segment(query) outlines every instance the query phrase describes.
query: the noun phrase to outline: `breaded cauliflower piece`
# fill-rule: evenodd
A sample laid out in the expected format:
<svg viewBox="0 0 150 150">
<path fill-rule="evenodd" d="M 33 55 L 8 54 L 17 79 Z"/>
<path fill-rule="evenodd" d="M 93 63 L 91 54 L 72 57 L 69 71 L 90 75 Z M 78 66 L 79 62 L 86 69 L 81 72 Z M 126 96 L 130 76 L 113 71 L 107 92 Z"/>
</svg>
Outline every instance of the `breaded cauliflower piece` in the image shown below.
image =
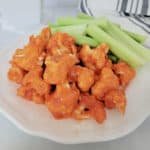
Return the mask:
<svg viewBox="0 0 150 150">
<path fill-rule="evenodd" d="M 38 47 L 40 51 L 45 51 L 46 47 L 51 36 L 51 33 L 50 28 L 47 27 L 43 29 L 39 35 L 35 36 L 31 35 L 33 36 L 30 36 L 29 43 L 29 45 L 32 45 Z"/>
<path fill-rule="evenodd" d="M 106 62 L 104 67 L 111 68 L 113 67 L 112 61 L 110 59 L 106 59 Z"/>
<path fill-rule="evenodd" d="M 72 66 L 78 62 L 78 60 L 76 56 L 72 54 L 65 54 L 67 55 L 57 56 L 49 56 L 47 57 L 45 62 L 46 66 L 46 68 L 44 74 L 44 79 L 47 83 L 52 84 L 59 84 L 63 83 L 67 80 L 67 76 L 68 72 Z"/>
<path fill-rule="evenodd" d="M 67 83 L 62 83 L 64 84 L 60 84 L 56 86 L 56 90 L 51 95 L 47 95 L 46 98 L 46 106 L 47 106 L 49 110 L 53 115 L 56 119 L 67 118 L 71 116 L 74 109 L 76 107 L 79 95 L 79 90 L 74 86 L 76 85 L 71 85 Z"/>
<path fill-rule="evenodd" d="M 31 89 L 35 90 L 37 94 L 38 94 L 42 96 L 49 93 L 50 91 L 50 85 L 43 80 L 42 77 L 42 72 L 43 72 L 42 68 L 40 69 L 36 69 L 28 72 L 24 77 L 22 81 L 22 85 L 25 86 L 29 85 L 28 86 L 28 88 Z"/>
<path fill-rule="evenodd" d="M 56 32 L 58 33 L 53 34 L 48 43 L 47 48 L 47 52 L 53 56 L 65 54 L 72 53 L 72 54 L 76 54 L 77 50 L 76 45 L 75 47 L 75 42 L 74 38 L 66 33 Z"/>
<path fill-rule="evenodd" d="M 37 104 L 45 104 L 45 98 L 43 94 L 42 96 L 37 93 L 38 92 L 33 92 L 32 95 L 32 100 Z"/>
<path fill-rule="evenodd" d="M 106 119 L 106 114 L 103 103 L 99 101 L 96 101 L 94 107 L 93 105 L 92 114 L 93 116 L 98 123 L 103 123 Z"/>
<path fill-rule="evenodd" d="M 69 77 L 68 77 L 70 81 L 77 82 L 78 86 L 82 92 L 84 92 L 88 91 L 93 84 L 94 82 L 94 77 L 95 79 L 94 75 L 94 71 L 91 70 L 85 67 L 77 66 L 73 66 L 70 71 L 69 73 Z"/>
<path fill-rule="evenodd" d="M 32 93 L 36 91 L 32 89 L 31 90 L 30 86 L 26 85 L 28 86 L 20 86 L 17 90 L 17 95 L 22 97 L 28 100 L 32 100 Z"/>
<path fill-rule="evenodd" d="M 112 90 L 108 92 L 107 92 L 103 99 L 105 103 L 106 108 L 110 109 L 115 107 L 117 108 L 119 112 L 124 113 L 126 108 L 126 99 L 124 91 L 120 90 Z"/>
<path fill-rule="evenodd" d="M 39 95 L 35 90 L 30 87 L 30 85 L 25 85 L 27 86 L 22 86 L 18 88 L 17 93 L 17 95 L 22 97 L 26 99 L 27 100 L 31 100 L 38 104 L 44 104 L 45 101 L 44 96 Z"/>
<path fill-rule="evenodd" d="M 129 84 L 131 80 L 135 77 L 136 73 L 134 69 L 127 65 L 125 62 L 122 61 L 118 63 L 113 65 L 113 69 L 117 75 L 118 75 L 122 86 L 125 87 Z"/>
<path fill-rule="evenodd" d="M 118 78 L 113 72 L 110 68 L 104 67 L 106 68 L 103 68 L 100 74 L 99 80 L 96 82 L 92 88 L 92 95 L 96 96 L 97 99 L 101 100 L 102 98 L 109 90 L 116 89 L 119 87 L 119 80 Z"/>
<path fill-rule="evenodd" d="M 17 66 L 18 66 L 23 69 L 27 71 L 33 70 L 33 69 L 41 67 L 43 65 L 44 61 L 46 55 L 45 52 L 39 52 L 39 51 L 38 47 L 33 46 L 29 45 L 27 46 L 22 49 L 17 49 L 13 57 L 12 63 L 17 64 Z"/>
<path fill-rule="evenodd" d="M 108 45 L 107 45 L 103 43 L 104 44 L 102 44 L 96 48 L 93 49 L 89 49 L 91 48 L 87 45 L 84 45 L 81 50 L 79 54 L 79 56 L 84 65 L 90 69 L 94 70 L 95 71 L 99 71 L 103 66 L 104 68 L 104 66 L 106 62 L 107 53 L 109 49 Z"/>
<path fill-rule="evenodd" d="M 20 84 L 23 78 L 26 73 L 25 70 L 21 69 L 21 68 L 14 64 L 12 64 L 12 65 L 8 72 L 8 78 L 13 81 L 14 81 L 19 84 L 19 82 Z"/>
<path fill-rule="evenodd" d="M 79 102 L 72 115 L 72 117 L 78 120 L 93 118 L 98 122 L 101 123 L 106 119 L 106 115 L 103 104 L 99 101 L 96 100 L 95 97 L 88 94 L 81 94 L 79 98 Z"/>
<path fill-rule="evenodd" d="M 77 80 L 78 86 L 82 92 L 85 92 L 89 90 L 93 84 L 94 82 L 94 72 L 93 71 L 89 69 L 84 67 L 80 67 L 78 76 Z"/>
<path fill-rule="evenodd" d="M 16 64 L 18 66 L 23 69 L 27 71 L 33 70 L 34 68 L 41 67 L 43 65 L 44 61 L 46 55 L 45 50 L 47 43 L 50 37 L 50 29 L 46 28 L 42 30 L 41 34 L 35 37 L 33 36 L 30 37 L 30 41 L 29 41 L 28 45 L 27 45 L 22 49 L 17 49 L 13 57 L 12 63 Z"/>
</svg>

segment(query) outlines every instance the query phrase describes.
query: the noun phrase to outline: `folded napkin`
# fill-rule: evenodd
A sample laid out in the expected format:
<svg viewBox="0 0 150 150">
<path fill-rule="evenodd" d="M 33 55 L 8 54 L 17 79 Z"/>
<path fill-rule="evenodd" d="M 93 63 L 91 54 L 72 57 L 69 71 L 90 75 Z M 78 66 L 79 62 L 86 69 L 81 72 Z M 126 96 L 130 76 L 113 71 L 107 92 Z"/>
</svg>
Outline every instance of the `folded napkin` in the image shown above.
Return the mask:
<svg viewBox="0 0 150 150">
<path fill-rule="evenodd" d="M 80 7 L 82 10 L 83 11 L 89 14 L 89 15 L 93 15 L 94 11 L 101 13 L 112 13 L 116 12 L 121 13 L 125 15 L 132 15 L 147 16 L 145 17 L 150 16 L 150 0 L 81 0 L 80 3 Z M 93 11 L 90 10 L 92 9 Z"/>
<path fill-rule="evenodd" d="M 146 16 L 144 17 L 150 16 L 150 0 L 117 0 L 116 10 L 119 12 L 124 13 L 126 15 L 133 15 Z"/>
<path fill-rule="evenodd" d="M 143 29 L 145 31 L 150 34 L 150 0 L 80 0 L 80 2 L 79 7 L 81 11 L 88 14 L 88 15 L 95 16 L 110 15 L 124 17 L 128 17 L 128 19 L 136 25 Z"/>
</svg>

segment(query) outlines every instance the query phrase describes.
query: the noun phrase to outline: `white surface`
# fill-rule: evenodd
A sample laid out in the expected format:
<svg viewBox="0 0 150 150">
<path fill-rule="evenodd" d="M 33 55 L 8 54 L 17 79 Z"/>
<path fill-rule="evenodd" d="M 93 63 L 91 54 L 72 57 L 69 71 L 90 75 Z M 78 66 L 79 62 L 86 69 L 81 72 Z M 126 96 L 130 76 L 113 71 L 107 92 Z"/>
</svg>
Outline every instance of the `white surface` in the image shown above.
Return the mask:
<svg viewBox="0 0 150 150">
<path fill-rule="evenodd" d="M 110 0 L 112 1 L 108 0 L 103 1 L 105 0 L 94 0 L 95 1 L 93 4 L 93 0 L 88 0 L 88 2 L 87 0 L 88 5 L 92 11 L 92 14 L 94 11 L 94 15 L 97 14 L 101 15 L 104 14 L 102 15 L 111 14 L 117 14 L 116 9 L 116 5 L 117 7 L 118 0 Z"/>
<path fill-rule="evenodd" d="M 42 0 L 43 4 L 42 19 L 41 18 L 42 23 L 46 24 L 50 22 L 54 22 L 56 21 L 58 17 L 63 16 L 75 16 L 79 10 L 78 9 L 78 1 L 80 0 Z"/>
<path fill-rule="evenodd" d="M 0 21 L 2 18 L 2 23 L 4 27 L 15 28 L 22 28 L 33 25 L 36 25 L 40 23 L 40 15 L 41 1 L 39 0 L 12 0 L 14 1 L 6 0 L 0 0 Z"/>
</svg>

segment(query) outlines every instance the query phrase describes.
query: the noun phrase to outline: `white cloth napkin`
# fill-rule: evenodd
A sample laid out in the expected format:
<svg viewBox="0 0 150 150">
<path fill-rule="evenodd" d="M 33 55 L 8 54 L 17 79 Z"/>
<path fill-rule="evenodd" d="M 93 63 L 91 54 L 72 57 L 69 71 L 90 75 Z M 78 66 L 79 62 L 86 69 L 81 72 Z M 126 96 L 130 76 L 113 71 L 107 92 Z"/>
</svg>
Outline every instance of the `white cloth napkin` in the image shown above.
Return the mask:
<svg viewBox="0 0 150 150">
<path fill-rule="evenodd" d="M 79 7 L 81 11 L 89 15 L 96 16 L 96 17 L 103 16 L 110 16 L 115 17 L 113 16 L 120 17 L 125 17 L 131 21 L 133 23 L 138 26 L 142 29 L 149 34 L 150 34 L 150 0 L 80 0 L 80 2 Z"/>
<path fill-rule="evenodd" d="M 92 15 L 97 16 L 109 14 L 117 14 L 116 12 L 117 0 L 81 0 L 80 3 L 80 8 L 81 10 L 89 15 Z"/>
<path fill-rule="evenodd" d="M 150 16 L 150 0 L 81 0 L 80 3 L 80 8 L 84 11 L 90 15 L 101 14 L 107 14 L 111 13 L 115 14 L 119 13 L 120 14 L 133 15 Z"/>
</svg>

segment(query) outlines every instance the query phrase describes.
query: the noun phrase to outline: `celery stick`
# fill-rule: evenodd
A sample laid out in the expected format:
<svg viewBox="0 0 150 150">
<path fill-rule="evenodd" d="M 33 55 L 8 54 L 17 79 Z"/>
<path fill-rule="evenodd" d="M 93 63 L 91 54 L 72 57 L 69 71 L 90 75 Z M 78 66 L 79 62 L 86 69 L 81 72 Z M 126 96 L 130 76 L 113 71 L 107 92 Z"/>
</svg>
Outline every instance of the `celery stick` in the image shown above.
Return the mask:
<svg viewBox="0 0 150 150">
<path fill-rule="evenodd" d="M 92 16 L 90 16 L 84 13 L 79 13 L 77 16 L 78 18 L 83 19 L 94 19 L 94 17 Z"/>
<path fill-rule="evenodd" d="M 132 32 L 128 31 L 124 29 L 122 29 L 120 25 L 116 23 L 113 23 L 109 21 L 109 22 L 115 26 L 117 28 L 118 28 L 123 31 L 127 34 L 133 39 L 137 42 L 143 44 L 145 41 L 147 37 L 147 36 L 142 35 Z M 102 19 L 104 23 L 105 21 L 105 26 L 100 26 L 106 30 L 107 33 L 107 29 L 110 27 L 107 27 L 106 23 L 107 24 L 106 22 L 108 22 L 108 19 L 107 18 L 103 16 L 104 17 L 100 17 L 101 21 Z"/>
<path fill-rule="evenodd" d="M 147 38 L 147 36 L 145 35 L 138 34 L 124 29 L 121 29 L 136 41 L 139 43 L 143 44 L 146 40 Z"/>
<path fill-rule="evenodd" d="M 62 17 L 58 18 L 58 24 L 61 25 L 70 25 L 85 24 L 96 24 L 102 27 L 105 27 L 107 25 L 107 21 L 104 19 L 98 18 L 100 19 L 83 19 L 71 17 Z"/>
<path fill-rule="evenodd" d="M 94 47 L 98 46 L 98 42 L 91 38 L 83 35 L 75 34 L 70 34 L 75 38 L 76 44 L 81 45 L 87 44 L 92 47 Z"/>
<path fill-rule="evenodd" d="M 69 25 L 82 24 L 86 24 L 90 22 L 92 20 L 87 19 L 83 19 L 70 17 L 59 17 L 58 20 L 58 24 L 61 25 Z"/>
<path fill-rule="evenodd" d="M 53 27 L 51 28 L 52 32 L 52 33 L 57 32 L 62 32 L 74 34 L 79 34 L 80 35 L 85 34 L 85 32 L 87 25 L 86 24 L 83 24 L 79 25 L 71 25 L 67 26 Z"/>
<path fill-rule="evenodd" d="M 128 34 L 124 33 L 121 29 L 117 28 L 115 25 L 108 21 L 108 25 L 107 30 L 108 30 L 112 33 L 112 37 L 116 38 L 117 39 L 121 42 L 125 44 L 129 47 L 130 47 L 131 50 L 135 53 L 141 57 L 143 57 L 145 60 L 150 61 L 150 50 L 144 47 L 131 38 Z"/>
<path fill-rule="evenodd" d="M 115 23 L 113 23 L 115 26 L 119 28 L 127 34 L 137 42 L 141 44 L 143 44 L 147 38 L 147 36 L 145 35 L 138 34 L 127 30 L 122 28 L 121 27 L 119 24 Z M 112 23 L 112 22 L 111 21 L 111 23 Z"/>
<path fill-rule="evenodd" d="M 116 56 L 125 61 L 130 65 L 135 68 L 139 67 L 145 63 L 145 60 L 144 60 L 135 53 L 132 51 L 127 47 L 121 43 L 114 39 L 109 35 L 97 26 L 95 25 L 89 25 L 87 28 L 87 34 L 88 34 L 92 37 L 97 41 L 100 43 L 104 43 L 103 42 L 107 43 L 110 47 L 111 50 Z"/>
<path fill-rule="evenodd" d="M 72 17 L 65 17 L 61 18 L 63 17 L 58 18 L 58 24 L 56 25 L 52 24 L 52 28 L 54 26 L 70 25 L 83 24 L 89 24 L 91 23 L 96 24 L 103 28 L 106 28 L 106 24 L 107 20 L 106 17 L 102 17 L 95 19 L 94 17 L 86 15 L 87 14 L 82 13 L 78 15 L 78 18 Z M 136 41 L 142 44 L 143 44 L 147 37 L 143 35 L 138 34 L 128 31 L 124 29 L 121 29 L 120 25 L 119 25 L 115 23 L 113 23 L 114 25 L 122 30 L 126 33 Z"/>
<path fill-rule="evenodd" d="M 121 28 L 119 24 L 115 23 L 113 23 L 116 27 Z"/>
<path fill-rule="evenodd" d="M 53 27 L 60 27 L 62 25 L 56 24 L 49 23 L 48 27 L 50 28 Z"/>
</svg>

